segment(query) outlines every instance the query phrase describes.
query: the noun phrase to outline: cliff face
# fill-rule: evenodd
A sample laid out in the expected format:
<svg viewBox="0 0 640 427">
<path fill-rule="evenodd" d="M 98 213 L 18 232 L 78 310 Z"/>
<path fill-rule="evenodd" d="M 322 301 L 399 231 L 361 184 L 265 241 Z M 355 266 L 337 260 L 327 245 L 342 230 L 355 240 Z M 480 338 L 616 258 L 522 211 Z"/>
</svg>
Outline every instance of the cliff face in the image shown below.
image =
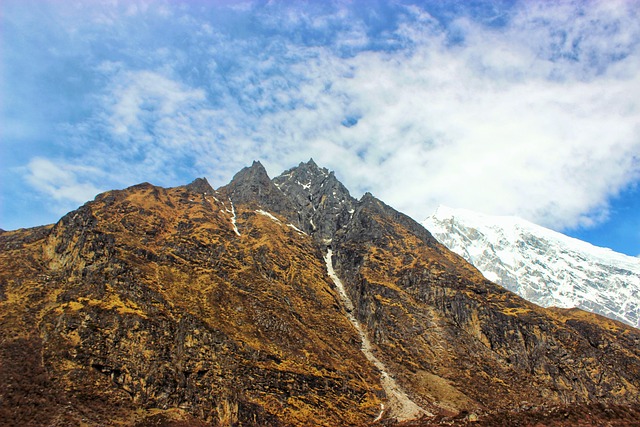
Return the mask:
<svg viewBox="0 0 640 427">
<path fill-rule="evenodd" d="M 229 185 L 215 191 L 203 178 L 183 187 L 164 189 L 147 184 L 105 193 L 50 226 L 0 233 L 0 417 L 9 425 L 328 425 L 363 425 L 406 416 L 406 407 L 429 423 L 463 421 L 468 413 L 486 420 L 509 412 L 538 413 L 546 407 L 573 404 L 614 406 L 622 418 L 637 414 L 640 382 L 640 331 L 582 311 L 546 310 L 529 303 L 483 278 L 473 267 L 441 245 L 422 226 L 368 194 L 357 202 L 332 174 L 309 161 L 271 181 L 259 162 L 240 172 Z M 327 274 L 335 267 L 336 278 Z"/>
<path fill-rule="evenodd" d="M 296 167 L 289 170 L 274 179 L 274 183 L 293 203 L 294 209 L 298 214 L 298 219 L 301 229 L 308 233 L 313 234 L 316 239 L 325 244 L 332 239 L 336 231 L 348 225 L 357 202 L 349 193 L 343 184 L 339 182 L 333 173 L 324 168 L 318 167 L 312 159 L 307 163 L 301 163 Z"/>
</svg>

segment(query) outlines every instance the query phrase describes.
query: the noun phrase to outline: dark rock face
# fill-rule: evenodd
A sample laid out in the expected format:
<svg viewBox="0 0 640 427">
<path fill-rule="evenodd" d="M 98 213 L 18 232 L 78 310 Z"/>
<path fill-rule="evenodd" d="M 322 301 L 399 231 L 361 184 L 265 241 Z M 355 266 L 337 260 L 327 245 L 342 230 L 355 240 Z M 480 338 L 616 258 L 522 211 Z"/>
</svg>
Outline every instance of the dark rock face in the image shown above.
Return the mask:
<svg viewBox="0 0 640 427">
<path fill-rule="evenodd" d="M 360 351 L 360 337 L 349 320 L 322 258 L 331 244 L 334 265 L 375 353 L 411 399 L 434 416 L 409 425 L 464 424 L 477 419 L 478 425 L 509 425 L 508 420 L 565 425 L 627 425 L 640 411 L 640 330 L 578 310 L 546 310 L 529 303 L 485 279 L 473 267 L 441 245 L 420 225 L 367 193 L 357 202 L 331 173 L 309 161 L 271 180 L 258 162 L 238 173 L 229 185 L 214 191 L 204 178 L 182 187 L 166 189 L 144 183 L 125 190 L 106 192 L 51 226 L 0 233 L 0 417 L 6 425 L 241 425 L 246 426 L 367 425 L 376 418 L 385 399 L 378 370 Z"/>
<path fill-rule="evenodd" d="M 365 193 L 360 201 L 358 201 L 352 220 L 349 225 L 338 233 L 340 239 L 350 241 L 366 241 L 375 242 L 375 244 L 386 244 L 379 239 L 402 239 L 402 235 L 394 234 L 394 227 L 384 227 L 383 224 L 375 220 L 375 218 L 382 218 L 405 229 L 421 241 L 425 245 L 431 247 L 435 247 L 439 246 L 437 240 L 422 226 L 408 216 L 397 211 L 369 193 Z"/>
<path fill-rule="evenodd" d="M 214 190 L 209 183 L 206 178 L 197 178 L 191 183 L 185 186 L 185 189 L 190 192 L 200 194 L 207 195 L 212 195 L 214 192 Z"/>
<path fill-rule="evenodd" d="M 336 178 L 333 172 L 329 172 L 326 168 L 319 168 L 311 158 L 311 160 L 285 172 L 273 180 L 274 184 L 293 202 L 299 217 L 299 223 L 302 230 L 313 235 L 319 240 L 328 242 L 332 239 L 335 232 L 348 224 L 355 209 L 356 200 L 351 197 L 348 191 Z"/>
<path fill-rule="evenodd" d="M 295 206 L 270 179 L 264 167 L 260 162 L 254 161 L 251 167 L 246 167 L 236 174 L 228 185 L 220 188 L 219 192 L 234 203 L 238 205 L 250 205 L 283 216 L 288 220 L 297 222 L 297 212 Z"/>
</svg>

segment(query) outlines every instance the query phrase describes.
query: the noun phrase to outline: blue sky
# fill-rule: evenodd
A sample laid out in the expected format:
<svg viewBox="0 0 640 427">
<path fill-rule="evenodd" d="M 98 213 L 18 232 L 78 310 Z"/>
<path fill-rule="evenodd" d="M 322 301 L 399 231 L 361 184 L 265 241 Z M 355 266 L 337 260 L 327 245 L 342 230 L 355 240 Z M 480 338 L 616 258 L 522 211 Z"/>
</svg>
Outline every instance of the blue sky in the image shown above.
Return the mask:
<svg viewBox="0 0 640 427">
<path fill-rule="evenodd" d="M 367 190 L 420 221 L 441 204 L 496 214 L 518 216 L 630 255 L 640 255 L 640 27 L 640 1 L 382 1 L 86 1 L 4 0 L 0 6 L 0 133 L 1 149 L 0 228 L 11 229 L 49 223 L 103 191 L 147 181 L 162 186 L 180 185 L 205 175 L 216 188 L 227 183 L 236 171 L 258 158 L 273 176 L 309 158 L 334 171 L 357 198 Z"/>
</svg>

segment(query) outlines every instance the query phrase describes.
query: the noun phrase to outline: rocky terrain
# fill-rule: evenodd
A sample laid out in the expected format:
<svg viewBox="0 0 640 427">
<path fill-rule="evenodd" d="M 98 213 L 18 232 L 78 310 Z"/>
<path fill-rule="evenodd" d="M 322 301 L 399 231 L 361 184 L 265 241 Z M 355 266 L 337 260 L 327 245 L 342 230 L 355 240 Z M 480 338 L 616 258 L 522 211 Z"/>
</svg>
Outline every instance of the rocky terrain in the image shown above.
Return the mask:
<svg viewBox="0 0 640 427">
<path fill-rule="evenodd" d="M 271 180 L 259 162 L 239 172 L 227 186 L 214 190 L 203 178 L 183 187 L 165 189 L 146 184 L 104 193 L 53 225 L 0 233 L 0 420 L 11 426 L 161 426 L 299 426 L 430 425 L 632 425 L 640 411 L 640 330 L 581 310 L 542 309 L 484 278 L 480 272 L 441 244 L 422 226 L 369 194 L 356 201 L 332 173 L 309 161 Z"/>
</svg>

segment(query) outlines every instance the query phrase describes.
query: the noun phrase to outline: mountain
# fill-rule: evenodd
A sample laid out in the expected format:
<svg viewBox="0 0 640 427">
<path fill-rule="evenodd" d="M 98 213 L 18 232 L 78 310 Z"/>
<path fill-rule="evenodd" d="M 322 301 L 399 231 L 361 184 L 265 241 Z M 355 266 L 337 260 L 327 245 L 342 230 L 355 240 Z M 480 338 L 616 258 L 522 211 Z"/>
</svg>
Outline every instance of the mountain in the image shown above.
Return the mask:
<svg viewBox="0 0 640 427">
<path fill-rule="evenodd" d="M 462 209 L 453 209 L 441 206 L 423 223 L 441 242 L 475 266 L 487 277 L 528 300 L 546 307 L 552 306 L 565 308 L 576 307 L 621 321 L 640 328 L 640 259 L 622 254 L 575 239 L 515 217 L 489 216 Z"/>
<path fill-rule="evenodd" d="M 329 171 L 325 168 L 319 168 L 312 159 L 307 163 L 301 163 L 296 167 L 286 171 L 273 180 L 275 185 L 294 202 L 300 227 L 308 233 L 312 234 L 324 242 L 329 242 L 337 231 L 346 226 L 350 221 L 354 212 L 357 201 L 350 195 L 348 190 L 337 179 L 334 173 Z"/>
<path fill-rule="evenodd" d="M 163 188 L 146 183 L 102 194 L 52 225 L 0 233 L 0 419 L 8 426 L 299 426 L 430 425 L 509 425 L 509 420 L 540 425 L 627 425 L 640 416 L 640 330 L 581 310 L 544 309 L 485 279 L 476 268 L 438 242 L 424 227 L 368 193 L 356 201 L 332 173 L 309 160 L 271 180 L 259 161 L 239 172 L 228 185 L 214 190 L 203 177 L 181 187 Z"/>
</svg>

